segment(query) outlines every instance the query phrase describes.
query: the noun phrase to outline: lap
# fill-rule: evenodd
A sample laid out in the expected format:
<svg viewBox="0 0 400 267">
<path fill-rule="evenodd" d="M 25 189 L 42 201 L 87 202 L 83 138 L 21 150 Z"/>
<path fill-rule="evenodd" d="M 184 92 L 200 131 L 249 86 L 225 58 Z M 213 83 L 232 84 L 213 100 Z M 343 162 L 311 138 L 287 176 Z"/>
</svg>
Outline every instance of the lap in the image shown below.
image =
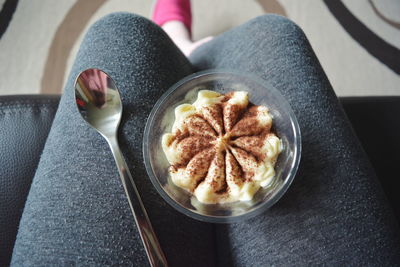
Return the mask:
<svg viewBox="0 0 400 267">
<path fill-rule="evenodd" d="M 225 33 L 199 48 L 192 54 L 191 61 L 197 69 L 212 68 L 224 68 L 253 74 L 267 81 L 282 92 L 292 106 L 300 124 L 302 136 L 302 159 L 298 173 L 289 191 L 275 206 L 264 214 L 243 223 L 217 226 L 216 230 L 220 264 L 234 263 L 238 265 L 249 265 L 257 262 L 261 265 L 287 264 L 354 263 L 354 264 L 395 262 L 399 260 L 398 227 L 373 171 L 318 61 L 303 32 L 292 22 L 282 17 L 271 15 L 267 15 L 252 20 L 243 25 Z"/>
<path fill-rule="evenodd" d="M 125 14 L 117 14 L 105 18 L 92 27 L 83 43 L 71 73 L 33 183 L 21 221 L 12 262 L 17 265 L 60 264 L 144 264 L 146 260 L 111 154 L 104 140 L 80 119 L 73 102 L 73 81 L 81 70 L 92 67 L 101 68 L 114 78 L 121 92 L 125 110 L 120 133 L 120 143 L 162 246 L 170 263 L 189 265 L 213 265 L 216 250 L 220 265 L 232 263 L 239 265 L 303 263 L 378 262 L 397 260 L 397 230 L 380 188 L 327 79 L 304 35 L 292 22 L 276 16 L 260 17 L 226 33 L 196 50 L 190 61 L 198 68 L 230 68 L 254 74 L 268 81 L 288 99 L 298 118 L 303 138 L 303 149 L 301 166 L 293 184 L 286 195 L 268 212 L 243 223 L 215 226 L 218 248 L 214 248 L 214 226 L 194 221 L 176 212 L 159 197 L 148 180 L 143 164 L 141 145 L 145 121 L 154 103 L 169 86 L 192 72 L 192 66 L 159 28 L 141 17 Z"/>
</svg>

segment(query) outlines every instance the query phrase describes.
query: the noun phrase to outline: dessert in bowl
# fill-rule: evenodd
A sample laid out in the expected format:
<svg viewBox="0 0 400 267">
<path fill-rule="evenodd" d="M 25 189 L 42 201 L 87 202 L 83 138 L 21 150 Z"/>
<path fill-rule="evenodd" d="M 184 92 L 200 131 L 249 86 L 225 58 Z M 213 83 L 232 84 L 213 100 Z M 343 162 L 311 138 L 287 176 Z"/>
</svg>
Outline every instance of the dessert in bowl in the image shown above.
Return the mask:
<svg viewBox="0 0 400 267">
<path fill-rule="evenodd" d="M 168 161 L 171 165 L 169 170 L 171 178 L 175 185 L 190 192 L 201 202 L 207 204 L 212 204 L 251 200 L 260 187 L 266 187 L 272 183 L 275 176 L 274 166 L 277 158 L 282 149 L 281 140 L 271 131 L 272 121 L 268 108 L 251 104 L 248 99 L 248 93 L 244 91 L 233 91 L 223 95 L 215 91 L 201 90 L 194 104 L 182 104 L 175 108 L 175 121 L 172 128 L 172 133 L 163 134 L 162 143 L 163 149 Z"/>
<path fill-rule="evenodd" d="M 178 210 L 196 219 L 211 222 L 233 222 L 248 218 L 263 212 L 280 198 L 293 180 L 299 163 L 301 146 L 299 126 L 289 105 L 278 91 L 263 81 L 246 75 L 212 70 L 194 74 L 177 83 L 162 96 L 153 108 L 146 125 L 143 143 L 144 158 L 147 171 L 153 184 L 164 199 Z"/>
</svg>

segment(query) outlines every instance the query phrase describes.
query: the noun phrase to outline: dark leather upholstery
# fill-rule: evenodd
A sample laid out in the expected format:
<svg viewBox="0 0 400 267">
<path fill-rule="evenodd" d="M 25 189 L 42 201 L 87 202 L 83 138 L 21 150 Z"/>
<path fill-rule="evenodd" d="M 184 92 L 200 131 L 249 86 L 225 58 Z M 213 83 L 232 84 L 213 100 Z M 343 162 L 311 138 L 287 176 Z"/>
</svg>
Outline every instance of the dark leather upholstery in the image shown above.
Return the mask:
<svg viewBox="0 0 400 267">
<path fill-rule="evenodd" d="M 8 265 L 10 260 L 19 222 L 26 198 L 47 136 L 59 101 L 59 96 L 31 96 L 0 96 L 0 266 Z M 400 110 L 400 97 L 358 97 L 356 98 L 341 98 L 340 100 L 358 136 L 374 167 L 399 220 L 400 220 L 400 196 L 397 192 L 396 182 L 400 168 L 400 122 L 399 118 Z"/>
<path fill-rule="evenodd" d="M 5 266 L 9 264 L 20 218 L 31 183 L 36 168 L 56 110 L 58 105 L 59 96 L 1 96 L 0 99 L 0 266 Z"/>
<path fill-rule="evenodd" d="M 355 131 L 373 166 L 387 196 L 394 210 L 398 220 L 400 223 L 400 198 L 399 189 L 397 185 L 400 177 L 400 97 L 390 96 L 392 97 L 357 97 L 341 98 L 340 100 Z"/>
</svg>

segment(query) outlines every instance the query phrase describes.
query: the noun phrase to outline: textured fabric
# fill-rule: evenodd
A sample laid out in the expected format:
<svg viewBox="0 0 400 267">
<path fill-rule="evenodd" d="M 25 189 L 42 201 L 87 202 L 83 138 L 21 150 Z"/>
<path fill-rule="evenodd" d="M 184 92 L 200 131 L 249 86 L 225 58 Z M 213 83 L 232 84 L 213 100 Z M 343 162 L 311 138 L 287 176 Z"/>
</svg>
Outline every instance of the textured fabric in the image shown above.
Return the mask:
<svg viewBox="0 0 400 267">
<path fill-rule="evenodd" d="M 142 156 L 142 138 L 145 121 L 153 105 L 166 89 L 192 71 L 191 65 L 159 27 L 144 18 L 129 14 L 115 14 L 106 17 L 95 24 L 90 30 L 84 40 L 69 78 L 35 176 L 31 188 L 23 214 L 13 254 L 12 265 L 17 266 L 107 265 L 138 266 L 145 266 L 147 261 L 112 155 L 104 139 L 81 119 L 76 109 L 73 97 L 73 81 L 80 71 L 92 67 L 103 69 L 113 77 L 122 95 L 124 106 L 124 114 L 119 137 L 120 144 L 151 220 L 170 265 L 197 266 L 212 266 L 214 261 L 213 236 L 213 226 L 193 220 L 179 213 L 162 200 L 151 184 L 144 168 Z"/>
<path fill-rule="evenodd" d="M 283 17 L 268 15 L 257 18 L 218 37 L 201 47 L 193 54 L 191 59 L 198 68 L 233 68 L 238 71 L 251 73 L 268 81 L 285 96 L 294 110 L 300 124 L 302 139 L 302 157 L 298 174 L 286 195 L 272 208 L 263 215 L 242 223 L 216 226 L 218 246 L 218 261 L 221 267 L 234 262 L 236 266 L 305 265 L 317 265 L 323 263 L 329 265 L 372 265 L 381 266 L 398 264 L 400 260 L 400 251 L 398 225 L 396 221 L 373 171 L 348 122 L 329 83 L 304 34 L 298 26 Z"/>
<path fill-rule="evenodd" d="M 116 14 L 107 17 L 93 26 L 86 37 L 71 73 L 33 183 L 21 221 L 12 261 L 13 265 L 131 265 L 144 265 L 146 261 L 110 152 L 104 140 L 81 120 L 74 107 L 72 96 L 73 80 L 80 70 L 90 67 L 102 68 L 114 77 L 123 97 L 125 112 L 120 135 L 120 142 L 162 245 L 171 266 L 212 266 L 216 262 L 220 265 L 254 266 L 323 264 L 334 265 L 361 265 L 367 263 L 377 265 L 390 265 L 399 262 L 398 228 L 374 174 L 318 62 L 301 30 L 291 22 L 278 16 L 264 16 L 251 21 L 220 36 L 196 50 L 190 60 L 198 68 L 230 68 L 254 74 L 268 81 L 284 94 L 291 104 L 299 120 L 303 139 L 302 161 L 299 172 L 287 194 L 271 209 L 262 215 L 244 222 L 230 225 L 213 225 L 197 222 L 177 213 L 159 198 L 149 182 L 143 167 L 141 148 L 142 134 L 146 118 L 153 104 L 167 87 L 192 71 L 190 64 L 160 29 L 143 18 L 126 14 Z"/>
<path fill-rule="evenodd" d="M 0 266 L 4 266 L 8 265 L 10 261 L 19 223 L 32 180 L 52 122 L 58 103 L 58 97 L 50 96 L 0 96 Z"/>
</svg>

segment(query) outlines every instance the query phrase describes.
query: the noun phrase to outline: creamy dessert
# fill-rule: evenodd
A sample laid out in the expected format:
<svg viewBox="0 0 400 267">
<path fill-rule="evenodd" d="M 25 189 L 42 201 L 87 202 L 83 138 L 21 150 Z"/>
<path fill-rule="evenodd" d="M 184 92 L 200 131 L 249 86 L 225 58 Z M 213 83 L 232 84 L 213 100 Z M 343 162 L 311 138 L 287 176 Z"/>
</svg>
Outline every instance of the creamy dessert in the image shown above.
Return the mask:
<svg viewBox="0 0 400 267">
<path fill-rule="evenodd" d="M 171 165 L 169 170 L 173 183 L 195 195 L 198 200 L 203 203 L 222 203 L 251 200 L 260 187 L 266 187 L 271 184 L 275 175 L 274 167 L 277 158 L 282 149 L 281 140 L 271 131 L 272 121 L 268 108 L 264 106 L 257 106 L 249 103 L 248 93 L 243 91 L 236 91 L 223 95 L 213 91 L 203 90 L 198 92 L 197 100 L 192 104 L 183 104 L 175 108 L 175 119 L 171 133 L 164 134 L 162 140 L 162 146 L 168 161 Z"/>
</svg>

